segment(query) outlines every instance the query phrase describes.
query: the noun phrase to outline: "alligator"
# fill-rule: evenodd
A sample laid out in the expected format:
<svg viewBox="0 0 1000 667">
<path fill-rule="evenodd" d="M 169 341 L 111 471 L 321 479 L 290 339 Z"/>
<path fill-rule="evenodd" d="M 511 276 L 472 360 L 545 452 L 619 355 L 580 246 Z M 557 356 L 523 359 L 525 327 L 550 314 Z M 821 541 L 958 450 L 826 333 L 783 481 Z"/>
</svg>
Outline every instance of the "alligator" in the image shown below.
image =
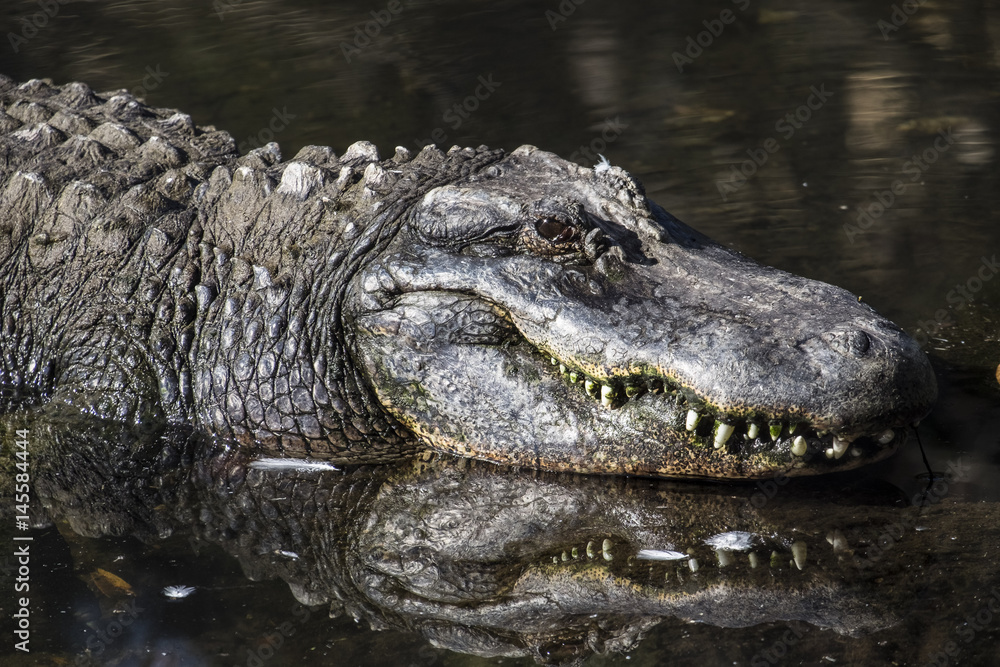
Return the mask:
<svg viewBox="0 0 1000 667">
<path fill-rule="evenodd" d="M 99 94 L 82 83 L 0 80 L 0 309 L 0 384 L 7 405 L 31 406 L 57 420 L 72 412 L 152 431 L 180 425 L 271 454 L 353 463 L 388 461 L 430 449 L 538 469 L 668 477 L 743 479 L 844 470 L 885 458 L 906 439 L 906 429 L 926 415 L 938 392 L 933 372 L 919 346 L 898 327 L 844 289 L 760 265 L 685 225 L 646 197 L 638 180 L 605 160 L 587 169 L 529 145 L 512 151 L 428 146 L 415 155 L 401 146 L 386 160 L 370 142 L 357 142 L 338 157 L 329 147 L 307 146 L 285 162 L 276 143 L 240 155 L 231 136 L 175 110 L 152 108 L 124 91 Z"/>
<path fill-rule="evenodd" d="M 232 656 L 224 664 L 242 664 L 281 623 L 294 621 L 281 650 L 281 665 L 330 661 L 312 647 L 337 646 L 339 662 L 349 664 L 454 664 L 440 649 L 490 658 L 532 658 L 544 664 L 578 664 L 593 654 L 629 652 L 639 664 L 775 664 L 785 653 L 797 663 L 940 664 L 939 654 L 977 665 L 995 665 L 1000 572 L 995 566 L 1000 510 L 996 502 L 956 501 L 972 469 L 960 463 L 926 489 L 914 483 L 911 494 L 859 474 L 807 481 L 780 479 L 741 487 L 531 471 L 429 454 L 393 464 L 345 466 L 340 471 L 325 462 L 267 458 L 174 431 L 150 440 L 119 425 L 76 419 L 71 429 L 17 417 L 0 428 L 29 429 L 32 454 L 31 524 L 72 548 L 73 569 L 81 580 L 98 568 L 126 577 L 143 612 L 143 631 L 132 630 L 108 647 L 95 640 L 129 601 L 64 574 L 54 561 L 38 585 L 53 587 L 54 601 L 32 586 L 33 639 L 62 638 L 66 653 L 101 648 L 90 657 L 101 665 L 135 664 L 149 657 L 152 638 L 176 634 L 175 618 L 186 614 L 183 647 L 195 664 L 216 664 L 216 651 Z M 217 554 L 238 561 L 239 569 L 223 581 Z M 396 636 L 366 636 L 350 619 Z M 235 592 L 244 576 L 257 583 L 251 595 Z M 244 605 L 251 599 L 265 600 L 266 609 L 253 613 Z M 300 623 L 306 615 L 317 620 L 309 629 Z"/>
</svg>

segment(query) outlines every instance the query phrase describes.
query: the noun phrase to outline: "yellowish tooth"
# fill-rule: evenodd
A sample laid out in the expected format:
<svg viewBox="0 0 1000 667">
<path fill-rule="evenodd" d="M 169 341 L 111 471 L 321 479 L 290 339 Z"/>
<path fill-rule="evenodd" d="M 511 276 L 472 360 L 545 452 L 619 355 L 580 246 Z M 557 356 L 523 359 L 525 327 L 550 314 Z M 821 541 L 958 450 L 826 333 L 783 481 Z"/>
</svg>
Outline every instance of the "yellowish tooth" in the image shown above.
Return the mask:
<svg viewBox="0 0 1000 667">
<path fill-rule="evenodd" d="M 887 429 L 878 436 L 877 440 L 880 444 L 885 445 L 892 441 L 894 438 L 894 433 L 892 429 Z"/>
<path fill-rule="evenodd" d="M 554 365 L 558 365 L 559 363 L 559 362 L 555 357 L 551 357 L 550 360 L 551 364 Z"/>
<path fill-rule="evenodd" d="M 596 397 L 597 391 L 597 383 L 593 379 L 587 378 L 585 381 L 585 388 L 586 392 L 592 396 Z"/>
<path fill-rule="evenodd" d="M 569 375 L 570 382 L 575 384 L 579 381 L 579 377 L 578 373 L 574 372 L 570 372 Z"/>
<path fill-rule="evenodd" d="M 686 430 L 690 432 L 695 430 L 697 426 L 701 419 L 701 415 L 697 411 L 693 410 L 689 410 L 687 414 L 686 423 Z"/>
<path fill-rule="evenodd" d="M 792 455 L 793 454 L 800 457 L 805 455 L 807 451 L 807 443 L 805 439 L 801 436 L 795 436 L 791 448 Z"/>
<path fill-rule="evenodd" d="M 559 364 L 560 372 L 560 373 L 565 374 L 567 371 L 567 367 L 563 364 Z"/>
<path fill-rule="evenodd" d="M 614 559 L 611 553 L 612 543 L 609 539 L 605 539 L 602 544 L 602 555 L 605 561 L 610 561 Z"/>
<path fill-rule="evenodd" d="M 835 459 L 840 459 L 847 450 L 852 441 L 842 439 L 834 435 L 832 450 Z"/>
<path fill-rule="evenodd" d="M 769 431 L 772 441 L 776 441 L 780 437 L 782 430 L 782 423 L 780 422 L 769 424 Z"/>
<path fill-rule="evenodd" d="M 803 570 L 806 564 L 807 550 L 806 542 L 798 541 L 792 544 L 791 549 L 795 565 L 800 571 Z"/>
<path fill-rule="evenodd" d="M 714 447 L 718 449 L 722 448 L 726 443 L 734 431 L 734 427 L 731 425 L 717 422 L 715 430 Z"/>
<path fill-rule="evenodd" d="M 759 427 L 756 423 L 750 422 L 747 429 L 747 436 L 750 440 L 754 440 L 758 437 L 759 433 Z"/>
<path fill-rule="evenodd" d="M 594 558 L 595 556 L 594 544 L 593 541 L 588 541 L 586 548 L 586 553 L 588 558 Z"/>
<path fill-rule="evenodd" d="M 626 385 L 625 390 L 626 395 L 628 398 L 632 398 L 636 396 L 639 392 L 639 388 L 633 385 Z"/>
</svg>

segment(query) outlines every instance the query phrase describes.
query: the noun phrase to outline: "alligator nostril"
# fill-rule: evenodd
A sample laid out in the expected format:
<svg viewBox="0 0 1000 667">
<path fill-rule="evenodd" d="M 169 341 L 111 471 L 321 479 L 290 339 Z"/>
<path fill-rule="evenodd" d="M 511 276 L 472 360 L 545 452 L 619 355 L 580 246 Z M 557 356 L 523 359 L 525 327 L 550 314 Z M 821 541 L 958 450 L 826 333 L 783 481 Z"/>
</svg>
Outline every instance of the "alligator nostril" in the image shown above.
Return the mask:
<svg viewBox="0 0 1000 667">
<path fill-rule="evenodd" d="M 854 355 L 860 357 L 866 355 L 869 349 L 871 341 L 869 337 L 865 332 L 858 330 L 854 330 L 848 334 L 847 339 L 850 352 Z"/>
<path fill-rule="evenodd" d="M 857 357 L 861 357 L 866 356 L 871 346 L 871 340 L 868 334 L 860 330 L 852 330 L 826 333 L 823 337 L 833 349 L 844 355 L 849 355 Z"/>
</svg>

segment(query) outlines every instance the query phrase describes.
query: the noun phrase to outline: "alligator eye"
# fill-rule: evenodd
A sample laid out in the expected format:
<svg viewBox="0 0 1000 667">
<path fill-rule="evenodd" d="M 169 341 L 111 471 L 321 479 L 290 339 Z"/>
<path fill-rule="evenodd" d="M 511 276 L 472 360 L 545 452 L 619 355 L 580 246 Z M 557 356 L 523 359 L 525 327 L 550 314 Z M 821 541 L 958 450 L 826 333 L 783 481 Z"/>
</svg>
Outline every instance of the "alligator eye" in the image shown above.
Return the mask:
<svg viewBox="0 0 1000 667">
<path fill-rule="evenodd" d="M 536 230 L 541 237 L 555 244 L 563 244 L 569 242 L 574 238 L 576 230 L 573 226 L 555 217 L 547 216 L 536 221 Z"/>
</svg>

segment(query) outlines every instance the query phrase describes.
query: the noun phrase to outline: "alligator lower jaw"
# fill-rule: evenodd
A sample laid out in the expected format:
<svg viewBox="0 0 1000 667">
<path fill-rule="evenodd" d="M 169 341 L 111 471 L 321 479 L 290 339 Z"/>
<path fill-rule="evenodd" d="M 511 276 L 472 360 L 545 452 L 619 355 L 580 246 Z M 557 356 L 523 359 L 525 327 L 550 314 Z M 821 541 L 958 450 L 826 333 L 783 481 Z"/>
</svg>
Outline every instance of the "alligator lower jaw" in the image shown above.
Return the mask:
<svg viewBox="0 0 1000 667">
<path fill-rule="evenodd" d="M 647 395 L 655 396 L 675 409 L 663 415 L 665 419 L 673 421 L 673 426 L 680 437 L 690 439 L 694 445 L 707 446 L 733 454 L 742 453 L 748 454 L 786 448 L 799 463 L 824 458 L 833 461 L 863 457 L 866 463 L 883 458 L 893 453 L 905 437 L 899 428 L 886 427 L 869 432 L 839 433 L 817 427 L 806 420 L 758 413 L 732 414 L 722 413 L 710 407 L 689 389 L 668 378 L 639 373 L 610 380 L 601 380 L 574 369 L 553 356 L 548 356 L 553 371 L 557 370 L 563 381 L 607 409 L 618 409 Z"/>
</svg>

